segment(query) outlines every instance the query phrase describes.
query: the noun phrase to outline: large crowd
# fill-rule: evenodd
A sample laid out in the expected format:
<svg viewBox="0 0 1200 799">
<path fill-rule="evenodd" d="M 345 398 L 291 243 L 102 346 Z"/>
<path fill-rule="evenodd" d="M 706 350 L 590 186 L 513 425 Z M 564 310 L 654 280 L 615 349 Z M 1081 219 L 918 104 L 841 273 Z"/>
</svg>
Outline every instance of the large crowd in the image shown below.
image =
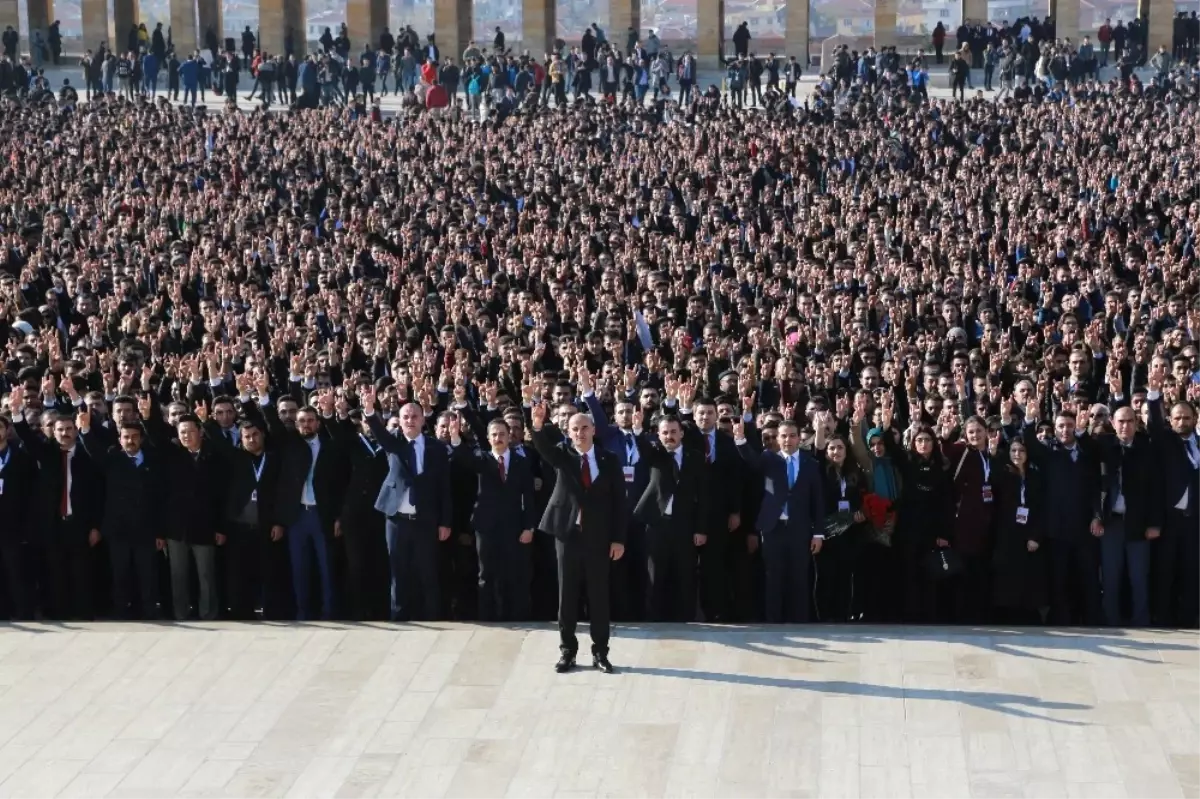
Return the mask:
<svg viewBox="0 0 1200 799">
<path fill-rule="evenodd" d="M 785 69 L 761 70 L 757 108 L 741 108 L 733 85 L 614 90 L 608 59 L 648 70 L 662 52 L 603 50 L 602 31 L 568 85 L 584 88 L 568 100 L 558 62 L 482 53 L 464 63 L 446 110 L 413 103 L 385 118 L 350 91 L 348 105 L 299 102 L 292 113 L 195 108 L 99 85 L 86 105 L 72 92 L 10 90 L 0 103 L 0 339 L 8 344 L 0 388 L 0 609 L 12 619 L 171 618 L 551 620 L 562 580 L 610 583 L 610 609 L 592 594 L 583 612 L 620 621 L 977 623 L 1198 626 L 1200 454 L 1195 429 L 1200 386 L 1200 75 L 1192 51 L 1143 82 L 1134 71 L 1022 77 L 999 97 L 930 98 L 920 58 L 902 64 L 894 53 L 840 53 L 808 98 L 794 102 Z M 594 528 L 604 518 L 602 562 L 564 558 L 560 531 Z M 595 493 L 615 479 L 608 510 L 563 511 L 562 496 Z M 517 98 L 516 75 L 540 71 L 555 88 Z M 426 90 L 460 67 L 427 51 Z M 486 67 L 488 115 L 473 114 L 470 85 Z M 1049 36 L 1033 45 L 1070 58 L 1077 48 Z M 997 47 L 1023 49 L 1023 30 Z"/>
</svg>

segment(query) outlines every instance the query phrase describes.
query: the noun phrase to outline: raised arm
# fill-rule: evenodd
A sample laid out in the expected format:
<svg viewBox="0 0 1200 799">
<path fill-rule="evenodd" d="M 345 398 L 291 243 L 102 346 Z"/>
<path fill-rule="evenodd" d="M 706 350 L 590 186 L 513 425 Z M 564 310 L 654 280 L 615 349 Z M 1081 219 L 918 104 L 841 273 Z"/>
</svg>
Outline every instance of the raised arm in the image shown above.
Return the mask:
<svg viewBox="0 0 1200 799">
<path fill-rule="evenodd" d="M 376 391 L 374 386 L 366 386 L 360 390 L 364 418 L 381 448 L 388 452 L 399 456 L 403 459 L 408 457 L 410 449 L 410 444 L 404 436 L 397 436 L 388 430 L 385 424 L 376 412 Z"/>
</svg>

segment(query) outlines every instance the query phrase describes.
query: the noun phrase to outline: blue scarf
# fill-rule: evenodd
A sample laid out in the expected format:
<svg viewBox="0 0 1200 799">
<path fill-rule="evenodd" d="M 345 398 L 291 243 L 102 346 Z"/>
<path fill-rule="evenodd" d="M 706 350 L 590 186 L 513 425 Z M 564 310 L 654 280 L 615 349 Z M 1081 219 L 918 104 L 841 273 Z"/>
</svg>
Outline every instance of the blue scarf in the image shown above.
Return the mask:
<svg viewBox="0 0 1200 799">
<path fill-rule="evenodd" d="M 890 457 L 873 458 L 873 483 L 874 493 L 886 500 L 893 501 L 897 500 L 897 490 L 894 472 Z"/>
</svg>

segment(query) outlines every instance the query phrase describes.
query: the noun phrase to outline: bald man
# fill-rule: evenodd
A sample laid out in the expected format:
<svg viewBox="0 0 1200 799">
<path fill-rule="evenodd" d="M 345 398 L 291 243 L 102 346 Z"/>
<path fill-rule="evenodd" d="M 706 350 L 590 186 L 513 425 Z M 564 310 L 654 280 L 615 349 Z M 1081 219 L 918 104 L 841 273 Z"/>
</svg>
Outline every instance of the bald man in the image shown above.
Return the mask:
<svg viewBox="0 0 1200 799">
<path fill-rule="evenodd" d="M 531 408 L 533 445 L 545 462 L 556 470 L 556 483 L 539 528 L 555 537 L 558 566 L 559 600 L 560 657 L 555 670 L 562 674 L 575 668 L 578 642 L 575 634 L 580 595 L 585 586 L 587 592 L 594 667 L 610 674 L 614 669 L 608 658 L 610 629 L 609 620 L 609 562 L 623 557 L 627 520 L 626 501 L 622 470 L 616 456 L 594 447 L 595 427 L 589 415 L 578 413 L 568 419 L 565 442 L 547 420 L 547 404 L 539 403 Z"/>
</svg>

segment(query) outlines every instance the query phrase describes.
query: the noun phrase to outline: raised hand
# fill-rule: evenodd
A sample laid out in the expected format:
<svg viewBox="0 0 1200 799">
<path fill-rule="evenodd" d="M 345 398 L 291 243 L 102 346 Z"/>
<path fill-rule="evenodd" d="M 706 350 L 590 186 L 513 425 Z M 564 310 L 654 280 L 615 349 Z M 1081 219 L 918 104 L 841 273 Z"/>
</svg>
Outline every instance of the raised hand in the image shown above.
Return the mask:
<svg viewBox="0 0 1200 799">
<path fill-rule="evenodd" d="M 543 402 L 535 402 L 531 408 L 531 416 L 532 426 L 534 430 L 541 430 L 545 423 L 547 416 L 547 405 Z"/>
<path fill-rule="evenodd" d="M 91 412 L 85 405 L 78 413 L 76 417 L 76 425 L 80 432 L 85 433 L 90 432 L 91 422 Z"/>
<path fill-rule="evenodd" d="M 369 384 L 362 387 L 358 392 L 362 409 L 367 412 L 373 411 L 376 403 L 376 389 L 374 385 Z"/>
</svg>

